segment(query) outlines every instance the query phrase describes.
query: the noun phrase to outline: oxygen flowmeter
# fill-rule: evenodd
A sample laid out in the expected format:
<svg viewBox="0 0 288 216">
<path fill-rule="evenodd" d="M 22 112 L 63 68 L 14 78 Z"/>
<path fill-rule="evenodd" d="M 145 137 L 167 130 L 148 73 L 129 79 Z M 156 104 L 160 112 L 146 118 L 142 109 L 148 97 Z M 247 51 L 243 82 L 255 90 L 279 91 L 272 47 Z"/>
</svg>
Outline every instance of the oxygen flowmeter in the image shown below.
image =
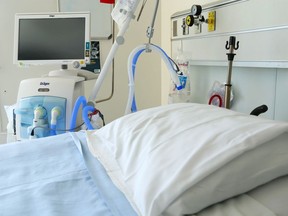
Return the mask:
<svg viewBox="0 0 288 216">
<path fill-rule="evenodd" d="M 207 23 L 208 25 L 208 31 L 214 31 L 215 29 L 215 11 L 212 11 L 208 13 L 208 17 L 206 20 L 205 17 L 201 14 L 202 12 L 202 6 L 200 5 L 193 5 L 191 8 L 191 12 L 190 14 L 186 16 L 185 20 L 186 24 L 188 27 L 192 27 L 194 25 L 198 28 L 196 29 L 201 29 L 201 24 L 203 23 Z"/>
<path fill-rule="evenodd" d="M 190 27 L 194 25 L 194 24 L 199 25 L 201 23 L 205 22 L 205 19 L 203 15 L 201 15 L 202 11 L 202 9 L 201 5 L 193 5 L 191 8 L 191 14 L 186 17 L 186 24 Z"/>
</svg>

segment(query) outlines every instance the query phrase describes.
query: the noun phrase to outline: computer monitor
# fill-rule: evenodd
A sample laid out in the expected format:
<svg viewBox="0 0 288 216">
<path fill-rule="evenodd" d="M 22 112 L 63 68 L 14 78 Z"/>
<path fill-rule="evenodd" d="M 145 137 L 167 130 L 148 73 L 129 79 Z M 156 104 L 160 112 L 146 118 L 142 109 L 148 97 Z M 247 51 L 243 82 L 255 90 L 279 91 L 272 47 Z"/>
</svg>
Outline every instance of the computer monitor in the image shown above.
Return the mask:
<svg viewBox="0 0 288 216">
<path fill-rule="evenodd" d="M 78 64 L 82 66 L 90 62 L 90 13 L 59 13 L 24 14 L 16 14 L 15 19 L 14 55 L 14 63 L 20 66 L 25 65 L 32 65 L 55 64 L 65 65 L 72 64 Z"/>
</svg>

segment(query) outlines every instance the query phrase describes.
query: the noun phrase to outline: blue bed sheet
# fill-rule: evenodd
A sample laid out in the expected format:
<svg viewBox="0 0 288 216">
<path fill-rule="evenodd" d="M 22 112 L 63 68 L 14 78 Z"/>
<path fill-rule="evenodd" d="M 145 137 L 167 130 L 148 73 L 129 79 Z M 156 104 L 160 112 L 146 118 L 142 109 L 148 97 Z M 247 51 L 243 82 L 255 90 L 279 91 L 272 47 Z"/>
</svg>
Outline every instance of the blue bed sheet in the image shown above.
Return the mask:
<svg viewBox="0 0 288 216">
<path fill-rule="evenodd" d="M 61 135 L 45 138 L 1 145 L 0 148 L 0 216 L 16 216 L 20 215 L 39 216 L 63 216 L 97 216 L 135 216 L 136 214 L 124 196 L 114 185 L 97 159 L 92 156 L 88 149 L 84 132 L 79 132 L 75 133 L 66 133 Z"/>
</svg>

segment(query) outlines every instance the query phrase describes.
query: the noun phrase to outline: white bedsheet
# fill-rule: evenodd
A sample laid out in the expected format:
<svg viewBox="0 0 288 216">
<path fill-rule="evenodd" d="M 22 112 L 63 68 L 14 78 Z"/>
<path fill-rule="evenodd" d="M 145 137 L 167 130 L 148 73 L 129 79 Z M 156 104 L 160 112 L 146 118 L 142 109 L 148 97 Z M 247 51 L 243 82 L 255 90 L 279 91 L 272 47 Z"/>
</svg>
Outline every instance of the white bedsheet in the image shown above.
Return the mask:
<svg viewBox="0 0 288 216">
<path fill-rule="evenodd" d="M 87 147 L 85 133 L 81 132 L 75 133 L 67 133 L 50 137 L 30 140 L 8 144 L 0 145 L 0 216 L 137 216 L 123 195 L 114 185 L 99 162 L 91 155 Z"/>
</svg>

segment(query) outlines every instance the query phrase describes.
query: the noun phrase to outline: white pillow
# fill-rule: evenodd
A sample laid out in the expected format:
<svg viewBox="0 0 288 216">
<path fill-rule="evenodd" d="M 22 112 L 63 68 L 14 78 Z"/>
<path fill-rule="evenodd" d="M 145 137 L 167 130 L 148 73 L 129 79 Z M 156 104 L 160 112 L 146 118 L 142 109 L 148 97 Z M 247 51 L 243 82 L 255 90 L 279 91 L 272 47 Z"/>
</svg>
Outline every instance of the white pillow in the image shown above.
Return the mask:
<svg viewBox="0 0 288 216">
<path fill-rule="evenodd" d="M 272 121 L 231 111 L 226 109 L 213 106 L 187 103 L 188 104 L 173 104 L 140 111 L 123 117 L 96 131 L 86 132 L 90 150 L 101 162 L 112 180 L 126 196 L 139 215 L 147 216 L 170 215 L 180 215 L 186 213 L 194 213 L 212 204 L 240 193 L 255 187 L 281 175 L 288 173 L 288 166 L 283 166 L 288 160 L 271 165 L 271 170 L 266 170 L 267 163 L 255 163 L 255 154 L 251 153 L 249 157 L 243 156 L 251 151 L 257 153 L 254 149 L 260 149 L 263 144 L 267 145 L 281 135 L 288 131 L 288 123 Z M 221 193 L 209 193 L 219 185 L 230 188 L 236 187 L 240 184 L 244 186 L 237 190 L 228 190 Z M 261 171 L 252 177 L 250 168 Z M 233 176 L 220 175 L 216 173 L 224 174 L 232 170 Z M 288 153 L 288 145 L 283 146 L 283 138 L 280 144 Z M 274 145 L 264 148 L 269 151 Z M 203 186 L 209 189 L 200 190 Z M 238 157 L 244 159 L 237 162 Z M 201 185 L 206 181 L 208 185 Z M 287 135 L 284 143 L 287 143 Z M 253 167 L 248 163 L 254 163 Z M 245 179 L 249 179 L 246 184 Z M 240 166 L 241 170 L 237 171 Z"/>
</svg>

